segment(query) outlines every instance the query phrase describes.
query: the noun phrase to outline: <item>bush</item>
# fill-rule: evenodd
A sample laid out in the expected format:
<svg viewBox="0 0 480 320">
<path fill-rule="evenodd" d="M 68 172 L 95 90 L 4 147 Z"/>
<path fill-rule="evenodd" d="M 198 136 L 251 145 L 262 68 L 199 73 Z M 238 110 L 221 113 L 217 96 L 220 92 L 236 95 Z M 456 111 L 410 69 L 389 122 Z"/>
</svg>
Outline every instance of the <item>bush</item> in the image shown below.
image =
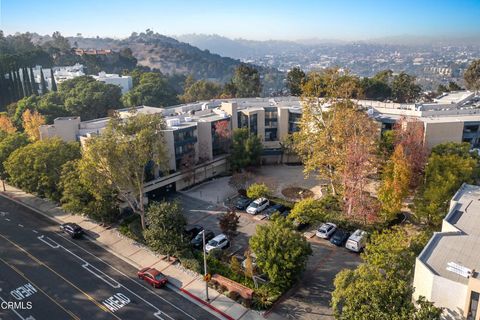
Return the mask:
<svg viewBox="0 0 480 320">
<path fill-rule="evenodd" d="M 230 291 L 227 296 L 231 299 L 235 301 L 240 297 L 239 293 L 235 291 Z"/>
<path fill-rule="evenodd" d="M 182 266 L 195 272 L 200 273 L 202 272 L 202 268 L 199 262 L 199 261 L 194 258 L 180 258 L 180 262 L 182 265 Z"/>
<path fill-rule="evenodd" d="M 270 285 L 265 285 L 255 290 L 253 298 L 253 307 L 259 310 L 263 310 L 267 309 L 272 306 L 275 301 L 280 297 L 281 293 L 278 289 Z"/>
<path fill-rule="evenodd" d="M 221 259 L 223 256 L 223 250 L 221 249 L 216 248 L 214 249 L 213 249 L 208 253 L 209 257 L 210 257 L 217 260 L 221 260 Z"/>
<path fill-rule="evenodd" d="M 247 192 L 247 196 L 252 199 L 255 199 L 263 197 L 269 197 L 271 196 L 271 192 L 269 188 L 266 184 L 262 183 L 255 183 L 248 187 Z"/>
</svg>

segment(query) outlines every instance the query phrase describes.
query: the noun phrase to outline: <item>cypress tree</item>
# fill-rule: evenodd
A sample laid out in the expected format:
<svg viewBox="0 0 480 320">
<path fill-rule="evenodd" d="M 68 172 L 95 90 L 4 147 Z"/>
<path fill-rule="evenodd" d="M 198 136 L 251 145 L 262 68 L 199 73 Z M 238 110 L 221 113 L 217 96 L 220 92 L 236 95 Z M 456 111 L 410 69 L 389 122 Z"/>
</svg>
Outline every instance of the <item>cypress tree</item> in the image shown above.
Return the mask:
<svg viewBox="0 0 480 320">
<path fill-rule="evenodd" d="M 25 93 L 25 97 L 26 95 L 28 97 L 32 95 L 31 81 L 30 80 L 27 69 L 23 67 L 22 71 L 22 75 L 23 85 Z"/>
<path fill-rule="evenodd" d="M 51 75 L 51 90 L 53 91 L 57 91 L 57 87 L 54 76 L 53 69 L 53 68 L 50 69 Z"/>
<path fill-rule="evenodd" d="M 20 79 L 20 75 L 18 70 L 15 70 L 14 73 L 16 93 L 15 101 L 17 101 L 23 98 L 24 97 L 24 93 L 22 84 Z"/>
<path fill-rule="evenodd" d="M 17 92 L 15 83 L 14 78 L 14 74 L 10 69 L 9 74 L 9 103 L 15 101 L 16 97 L 16 92 Z"/>
<path fill-rule="evenodd" d="M 7 101 L 8 90 L 6 81 L 5 76 L 5 72 L 4 74 L 3 68 L 0 68 L 0 108 L 4 109 L 2 108 L 7 104 L 6 100 Z"/>
<path fill-rule="evenodd" d="M 34 95 L 38 95 L 38 87 L 36 82 L 35 81 L 34 73 L 32 68 L 30 68 L 30 76 L 31 84 L 32 94 Z"/>
<path fill-rule="evenodd" d="M 41 93 L 42 95 L 47 93 L 48 91 L 47 85 L 44 77 L 43 70 L 44 69 L 40 69 L 40 83 Z"/>
</svg>

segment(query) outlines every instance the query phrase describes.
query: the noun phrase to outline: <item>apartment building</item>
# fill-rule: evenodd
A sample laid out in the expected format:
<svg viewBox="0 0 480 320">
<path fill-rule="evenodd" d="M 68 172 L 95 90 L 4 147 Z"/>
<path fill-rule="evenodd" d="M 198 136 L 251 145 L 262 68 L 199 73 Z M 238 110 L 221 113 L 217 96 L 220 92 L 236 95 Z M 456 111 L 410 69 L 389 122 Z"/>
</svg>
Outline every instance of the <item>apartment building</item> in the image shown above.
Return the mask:
<svg viewBox="0 0 480 320">
<path fill-rule="evenodd" d="M 225 130 L 231 131 L 237 128 L 246 128 L 261 139 L 264 149 L 261 162 L 268 163 L 299 162 L 298 158 L 293 155 L 285 154 L 282 142 L 289 135 L 299 130 L 299 126 L 302 115 L 302 101 L 297 97 L 279 97 L 277 98 L 254 98 L 214 100 L 180 105 L 167 108 L 154 108 L 146 106 L 137 107 L 135 111 L 143 113 L 160 113 L 165 117 L 167 125 L 164 135 L 169 151 L 169 162 L 170 174 L 188 171 L 192 164 L 198 165 L 213 162 L 209 170 L 196 171 L 191 182 L 179 177 L 175 181 L 175 188 L 179 189 L 198 182 L 227 170 L 225 157 L 228 141 L 225 141 Z M 470 142 L 474 148 L 480 146 L 480 97 L 469 91 L 460 91 L 443 95 L 431 103 L 413 104 L 401 104 L 362 100 L 357 101 L 371 117 L 380 123 L 383 131 L 392 129 L 395 122 L 403 117 L 417 119 L 424 129 L 424 142 L 430 148 L 443 142 Z M 83 140 L 95 134 L 100 134 L 108 122 L 108 118 L 83 121 L 77 117 L 56 118 L 52 125 L 45 125 L 40 128 L 41 138 L 57 136 L 67 141 Z M 125 117 L 131 114 L 128 109 L 119 110 L 120 116 Z M 158 172 L 151 180 L 160 178 Z"/>
<path fill-rule="evenodd" d="M 457 319 L 480 320 L 480 312 L 478 312 L 480 293 L 480 280 L 478 272 L 480 265 L 480 186 L 464 184 L 457 192 L 451 200 L 448 214 L 443 221 L 441 231 L 434 234 L 424 249 L 416 259 L 414 282 L 414 300 L 423 295 L 428 300 L 433 302 L 436 306 L 444 308 L 443 319 Z"/>
</svg>

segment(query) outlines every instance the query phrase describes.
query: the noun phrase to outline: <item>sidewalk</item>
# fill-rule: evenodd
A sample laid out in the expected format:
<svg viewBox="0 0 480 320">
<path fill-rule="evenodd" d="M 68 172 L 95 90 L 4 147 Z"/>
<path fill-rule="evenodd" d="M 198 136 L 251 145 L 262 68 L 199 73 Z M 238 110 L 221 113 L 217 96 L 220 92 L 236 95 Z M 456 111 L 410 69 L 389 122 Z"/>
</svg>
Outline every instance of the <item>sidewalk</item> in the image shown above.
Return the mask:
<svg viewBox="0 0 480 320">
<path fill-rule="evenodd" d="M 143 267 L 153 267 L 159 270 L 167 276 L 171 285 L 175 287 L 181 295 L 197 304 L 208 307 L 215 315 L 225 319 L 239 319 L 246 320 L 263 319 L 262 315 L 258 312 L 251 310 L 210 288 L 209 291 L 210 303 L 205 302 L 205 283 L 201 275 L 184 268 L 179 264 L 173 264 L 165 261 L 163 256 L 157 255 L 146 247 L 119 233 L 115 228 L 107 229 L 88 218 L 78 215 L 72 215 L 64 211 L 53 202 L 46 199 L 42 199 L 6 184 L 6 191 L 0 193 L 32 209 L 53 219 L 60 223 L 73 222 L 78 224 L 87 231 L 87 235 L 97 244 L 118 257 L 139 269 Z"/>
</svg>

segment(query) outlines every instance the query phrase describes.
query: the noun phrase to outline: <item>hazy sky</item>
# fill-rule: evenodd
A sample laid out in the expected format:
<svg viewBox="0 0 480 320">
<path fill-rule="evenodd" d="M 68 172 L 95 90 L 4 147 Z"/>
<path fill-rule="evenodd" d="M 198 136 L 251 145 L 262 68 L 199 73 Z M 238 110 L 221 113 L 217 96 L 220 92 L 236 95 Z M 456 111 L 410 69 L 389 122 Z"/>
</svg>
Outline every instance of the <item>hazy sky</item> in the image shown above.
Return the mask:
<svg viewBox="0 0 480 320">
<path fill-rule="evenodd" d="M 235 1 L 221 0 L 33 0 L 0 0 L 0 28 L 7 34 L 26 31 L 48 34 L 58 30 L 65 35 L 74 35 L 81 32 L 84 36 L 95 36 L 126 37 L 133 31 L 139 32 L 149 28 L 157 32 L 168 35 L 195 33 L 219 34 L 233 38 L 239 37 L 258 40 L 275 39 L 295 40 L 309 38 L 355 40 L 400 35 L 467 36 L 480 33 L 480 0 L 288 0 L 241 0 Z"/>
</svg>

